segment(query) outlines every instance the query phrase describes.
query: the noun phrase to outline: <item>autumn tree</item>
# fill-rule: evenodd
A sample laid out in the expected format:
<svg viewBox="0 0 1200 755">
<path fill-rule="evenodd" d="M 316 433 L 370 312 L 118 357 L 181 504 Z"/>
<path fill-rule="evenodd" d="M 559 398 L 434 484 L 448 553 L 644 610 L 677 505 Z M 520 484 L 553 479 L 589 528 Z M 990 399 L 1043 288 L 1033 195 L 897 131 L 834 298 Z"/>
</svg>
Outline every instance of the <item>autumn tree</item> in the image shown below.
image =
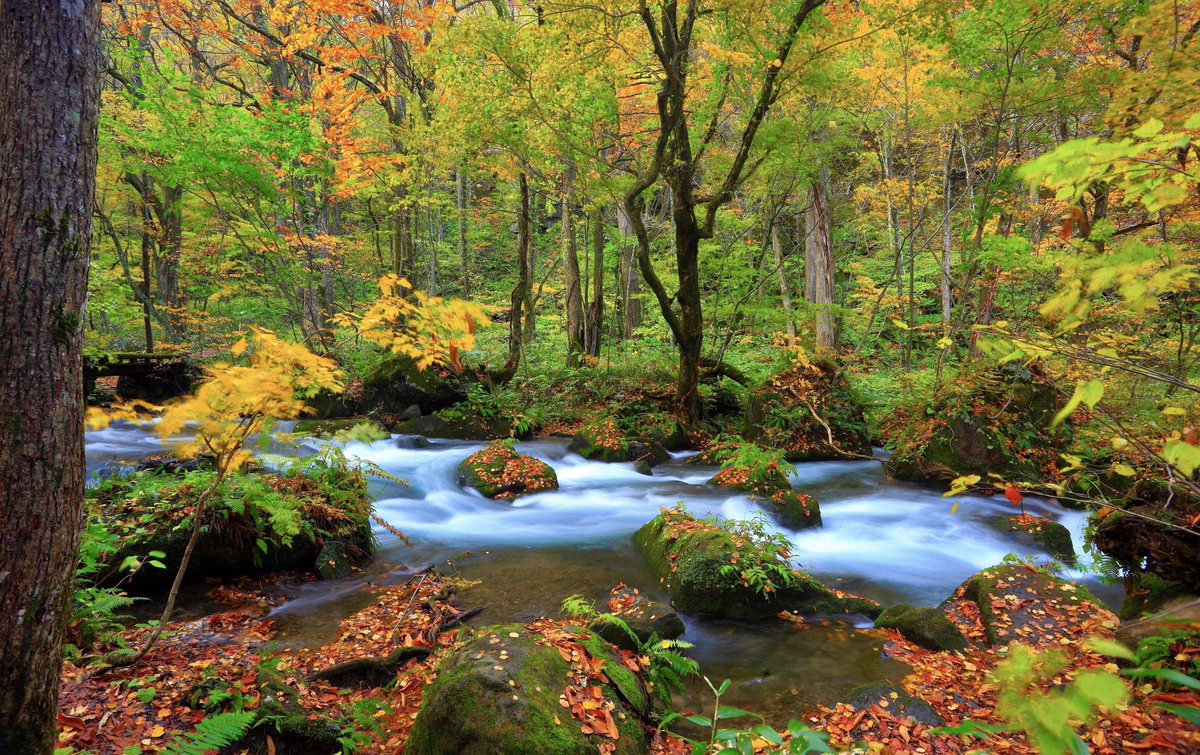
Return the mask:
<svg viewBox="0 0 1200 755">
<path fill-rule="evenodd" d="M 82 421 L 84 404 L 81 368 L 82 322 L 91 234 L 99 96 L 99 3 L 94 0 L 70 3 L 46 3 L 35 0 L 6 0 L 0 7 L 0 139 L 0 750 L 9 753 L 50 753 L 54 746 L 61 651 L 80 537 L 84 473 Z"/>
</svg>

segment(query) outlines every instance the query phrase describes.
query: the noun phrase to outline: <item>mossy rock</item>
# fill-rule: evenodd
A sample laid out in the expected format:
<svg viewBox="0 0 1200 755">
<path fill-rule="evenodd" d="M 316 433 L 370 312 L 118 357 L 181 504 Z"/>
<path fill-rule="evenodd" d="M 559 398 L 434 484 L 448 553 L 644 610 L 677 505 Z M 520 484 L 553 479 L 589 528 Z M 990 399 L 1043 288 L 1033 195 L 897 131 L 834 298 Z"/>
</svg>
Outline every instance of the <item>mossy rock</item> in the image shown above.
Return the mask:
<svg viewBox="0 0 1200 755">
<path fill-rule="evenodd" d="M 878 604 L 831 590 L 809 575 L 799 572 L 760 546 L 713 524 L 699 521 L 678 508 L 664 511 L 659 516 L 639 529 L 634 538 L 657 572 L 665 581 L 675 608 L 681 612 L 741 619 L 769 618 L 783 611 L 805 614 L 862 614 L 872 618 L 881 612 Z M 744 580 L 742 573 L 755 567 L 764 567 L 771 573 L 771 589 L 760 589 Z"/>
<path fill-rule="evenodd" d="M 948 619 L 944 612 L 936 608 L 922 607 L 900 604 L 884 610 L 876 619 L 875 626 L 879 628 L 896 629 L 907 639 L 922 647 L 934 651 L 950 651 L 966 649 L 968 642 L 956 625 Z"/>
<path fill-rule="evenodd" d="M 877 683 L 858 687 L 851 691 L 844 701 L 859 712 L 875 706 L 885 708 L 889 713 L 898 717 L 912 719 L 917 723 L 932 727 L 941 726 L 946 722 L 929 703 L 904 691 L 895 685 L 887 683 Z"/>
<path fill-rule="evenodd" d="M 783 450 L 789 462 L 856 458 L 871 455 L 871 446 L 863 409 L 836 364 L 826 360 L 818 360 L 809 365 L 795 367 L 775 375 L 750 394 L 743 435 L 749 440 Z"/>
<path fill-rule="evenodd" d="M 616 420 L 608 417 L 586 423 L 575 435 L 568 446 L 568 450 L 590 460 L 612 463 L 645 461 L 651 468 L 670 459 L 669 454 L 662 445 L 652 440 L 627 436 L 621 429 Z"/>
<path fill-rule="evenodd" d="M 1005 644 L 1013 640 L 1035 641 L 1057 631 L 1052 622 L 1047 620 L 1047 606 L 1054 612 L 1061 613 L 1064 606 L 1081 606 L 1089 603 L 1095 611 L 1103 611 L 1100 602 L 1084 587 L 1061 579 L 1044 570 L 1023 564 L 1006 564 L 985 570 L 970 578 L 957 589 L 954 596 L 938 607 L 944 611 L 952 609 L 954 598 L 963 598 L 974 603 L 978 609 L 984 634 L 983 639 L 990 645 Z"/>
<path fill-rule="evenodd" d="M 440 412 L 405 421 L 396 425 L 394 429 L 400 434 L 459 440 L 490 440 L 505 439 L 514 436 L 514 428 L 511 421 L 501 418 L 483 418 L 458 415 L 459 409 L 444 413 Z"/>
<path fill-rule="evenodd" d="M 345 545 L 337 541 L 329 541 L 322 547 L 315 560 L 315 570 L 319 578 L 323 580 L 328 580 L 344 578 L 352 574 L 354 562 Z"/>
<path fill-rule="evenodd" d="M 613 743 L 617 755 L 639 755 L 646 751 L 646 735 L 641 722 L 648 716 L 650 703 L 641 680 L 622 665 L 614 649 L 596 635 L 580 627 L 561 626 L 588 655 L 601 660 L 607 683 L 589 680 L 589 687 L 600 690 L 600 704 L 609 710 L 620 736 L 615 740 L 595 734 L 584 734 L 569 708 L 559 703 L 577 673 L 544 636 L 519 623 L 482 630 L 476 637 L 442 661 L 434 681 L 424 690 L 422 705 L 405 746 L 407 755 L 531 755 L 538 752 L 560 755 L 594 755 L 600 743 Z"/>
<path fill-rule="evenodd" d="M 225 481 L 208 507 L 206 522 L 189 563 L 186 579 L 193 582 L 208 577 L 230 577 L 276 571 L 313 569 L 325 544 L 337 543 L 348 558 L 363 558 L 373 551 L 374 541 L 369 518 L 371 506 L 364 487 L 356 501 L 352 495 L 337 503 L 325 498 L 317 485 L 300 478 L 285 478 L 274 475 L 237 473 Z M 165 588 L 173 579 L 191 534 L 190 506 L 211 477 L 211 473 L 197 472 L 183 474 L 147 472 L 114 481 L 112 489 L 100 488 L 89 491 L 89 504 L 119 538 L 118 550 L 105 555 L 105 563 L 118 565 L 130 557 L 145 559 L 152 550 L 165 554 L 157 559 L 165 568 L 144 566 L 131 576 L 114 569 L 103 569 L 101 573 L 136 592 Z M 274 495 L 275 507 L 288 503 L 305 519 L 288 542 L 266 530 L 272 510 L 254 505 L 255 496 Z"/>
<path fill-rule="evenodd" d="M 367 412 L 383 414 L 401 414 L 414 404 L 425 414 L 452 406 L 467 396 L 462 379 L 433 367 L 422 370 L 418 369 L 415 360 L 407 356 L 400 355 L 391 357 L 383 361 L 362 380 L 362 408 Z"/>
<path fill-rule="evenodd" d="M 458 467 L 460 484 L 474 488 L 487 498 L 512 500 L 523 495 L 558 489 L 557 475 L 550 466 L 539 460 L 515 452 L 508 443 L 496 442 L 466 458 Z"/>
<path fill-rule="evenodd" d="M 601 637 L 619 648 L 636 652 L 653 637 L 664 640 L 676 639 L 684 633 L 685 627 L 681 618 L 671 607 L 649 599 L 636 590 L 625 587 L 613 592 L 608 604 L 618 606 L 614 613 L 635 636 L 630 635 L 624 628 L 615 622 L 601 619 L 594 622 L 588 627 Z"/>
<path fill-rule="evenodd" d="M 1160 602 L 1155 607 L 1152 616 L 1147 619 L 1138 618 L 1128 621 L 1124 621 L 1115 634 L 1115 639 L 1128 647 L 1136 647 L 1150 637 L 1179 633 L 1182 628 L 1200 626 L 1200 597 L 1192 594 L 1178 594 Z M 1121 618 L 1127 618 L 1124 610 Z"/>
<path fill-rule="evenodd" d="M 819 503 L 812 497 L 792 489 L 785 474 L 779 470 L 761 473 L 757 478 L 748 470 L 735 467 L 727 467 L 712 477 L 707 483 L 747 494 L 754 501 L 765 508 L 780 526 L 795 530 L 823 526 Z"/>
<path fill-rule="evenodd" d="M 651 413 L 632 418 L 626 419 L 624 424 L 628 427 L 630 436 L 640 438 L 663 447 L 666 451 L 680 451 L 688 448 L 688 437 L 686 429 L 675 417 L 664 413 Z"/>
<path fill-rule="evenodd" d="M 1045 519 L 1027 516 L 1019 517 L 1001 517 L 990 520 L 989 525 L 997 531 L 1012 536 L 1027 549 L 1046 552 L 1054 559 L 1064 564 L 1075 565 L 1076 555 L 1070 531 L 1060 523 Z"/>
<path fill-rule="evenodd" d="M 1195 597 L 1184 584 L 1162 578 L 1152 573 L 1135 573 L 1128 578 L 1125 600 L 1119 613 L 1119 617 L 1124 620 L 1133 620 L 1159 611 L 1170 602 L 1181 597 Z"/>
<path fill-rule="evenodd" d="M 1092 543 L 1099 550 L 1113 559 L 1129 573 L 1151 573 L 1164 580 L 1181 584 L 1190 592 L 1200 595 L 1200 537 L 1190 525 L 1200 514 L 1200 498 L 1185 486 L 1162 479 L 1144 479 L 1138 481 L 1118 507 L 1102 509 L 1092 518 L 1093 528 Z"/>
<path fill-rule="evenodd" d="M 1039 374 L 1018 365 L 1008 365 L 986 373 L 962 377 L 962 386 L 952 386 L 941 392 L 927 405 L 901 405 L 892 412 L 892 422 L 902 428 L 893 440 L 894 452 L 887 464 L 888 475 L 903 480 L 921 482 L 946 482 L 961 476 L 996 474 L 1013 481 L 1043 482 L 1054 466 L 1070 427 L 1068 421 L 1055 432 L 1047 427 L 1059 403 L 1054 386 Z"/>
<path fill-rule="evenodd" d="M 297 421 L 293 428 L 293 434 L 306 435 L 345 442 L 360 442 L 367 443 L 390 438 L 390 433 L 376 422 L 369 420 L 358 418 L 356 419 L 310 419 Z"/>
</svg>

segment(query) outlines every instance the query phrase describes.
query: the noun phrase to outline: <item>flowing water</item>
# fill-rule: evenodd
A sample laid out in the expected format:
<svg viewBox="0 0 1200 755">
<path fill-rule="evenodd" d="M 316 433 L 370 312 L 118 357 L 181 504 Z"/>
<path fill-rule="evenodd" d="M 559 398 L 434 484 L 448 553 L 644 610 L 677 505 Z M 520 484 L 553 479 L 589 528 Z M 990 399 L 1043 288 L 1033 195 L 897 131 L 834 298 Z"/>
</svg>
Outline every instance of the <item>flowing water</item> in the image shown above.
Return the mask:
<svg viewBox="0 0 1200 755">
<path fill-rule="evenodd" d="M 601 605 L 612 587 L 623 582 L 665 602 L 666 594 L 630 537 L 662 508 L 681 502 L 695 515 L 745 518 L 762 513 L 747 497 L 705 484 L 717 468 L 691 465 L 681 453 L 646 477 L 630 465 L 592 462 L 567 452 L 565 439 L 549 439 L 518 443 L 516 448 L 553 466 L 561 488 L 509 502 L 492 501 L 458 485 L 456 466 L 484 443 L 435 440 L 428 448 L 407 448 L 403 438 L 344 445 L 346 455 L 368 460 L 409 484 L 373 483 L 378 515 L 412 539 L 411 547 L 381 529 L 376 561 L 355 577 L 339 582 L 306 583 L 288 588 L 289 602 L 275 611 L 283 646 L 315 646 L 334 638 L 340 618 L 371 602 L 371 585 L 403 581 L 430 564 L 480 583 L 459 594 L 463 605 L 485 609 L 473 623 L 497 623 L 556 615 L 563 598 L 576 593 Z M 961 497 L 956 512 L 938 489 L 886 480 L 878 461 L 804 463 L 797 465 L 792 485 L 820 500 L 824 527 L 800 532 L 781 530 L 792 543 L 797 562 L 827 584 L 889 604 L 937 605 L 970 575 L 998 563 L 1019 545 L 987 525 L 989 520 L 1015 513 L 1005 498 Z M 880 633 L 866 630 L 870 623 L 817 622 L 798 626 L 783 622 L 737 623 L 684 615 L 689 652 L 712 680 L 733 679 L 726 703 L 756 708 L 780 723 L 805 705 L 834 702 L 860 684 L 901 679 L 908 667 L 883 656 Z M 117 426 L 86 435 L 90 473 L 163 450 L 157 438 L 141 428 Z M 1027 499 L 1028 512 L 1065 523 L 1080 547 L 1085 516 L 1050 501 Z M 676 699 L 677 706 L 695 709 L 709 704 L 702 682 L 697 681 Z M 292 451 L 311 454 L 319 441 Z M 1081 573 L 1068 574 L 1096 586 Z M 1103 597 L 1120 598 L 1100 588 Z"/>
</svg>

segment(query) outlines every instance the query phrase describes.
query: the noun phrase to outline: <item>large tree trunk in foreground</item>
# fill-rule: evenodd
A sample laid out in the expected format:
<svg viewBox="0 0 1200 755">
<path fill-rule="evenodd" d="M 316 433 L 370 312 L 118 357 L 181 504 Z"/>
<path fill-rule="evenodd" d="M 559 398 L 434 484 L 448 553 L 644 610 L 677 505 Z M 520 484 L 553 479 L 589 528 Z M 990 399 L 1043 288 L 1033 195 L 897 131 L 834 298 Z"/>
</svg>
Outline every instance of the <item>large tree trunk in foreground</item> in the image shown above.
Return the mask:
<svg viewBox="0 0 1200 755">
<path fill-rule="evenodd" d="M 57 695 L 63 638 L 79 544 L 84 482 L 81 341 L 95 178 L 99 85 L 99 1 L 46 2 L 42 0 L 1 0 L 0 5 L 0 205 L 0 753 L 51 753 L 55 742 Z"/>
</svg>

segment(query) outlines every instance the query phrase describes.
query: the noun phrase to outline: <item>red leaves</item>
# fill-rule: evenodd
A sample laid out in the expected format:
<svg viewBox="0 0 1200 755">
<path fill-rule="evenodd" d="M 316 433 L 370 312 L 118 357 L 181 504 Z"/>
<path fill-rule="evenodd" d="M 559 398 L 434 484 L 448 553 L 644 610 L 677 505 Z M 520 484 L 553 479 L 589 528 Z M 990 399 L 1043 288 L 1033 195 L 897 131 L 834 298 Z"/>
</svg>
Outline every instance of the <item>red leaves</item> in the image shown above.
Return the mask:
<svg viewBox="0 0 1200 755">
<path fill-rule="evenodd" d="M 1017 505 L 1021 504 L 1023 501 L 1023 496 L 1020 488 L 1015 485 L 1010 485 L 1005 491 L 1005 496 L 1012 504 Z"/>
</svg>

